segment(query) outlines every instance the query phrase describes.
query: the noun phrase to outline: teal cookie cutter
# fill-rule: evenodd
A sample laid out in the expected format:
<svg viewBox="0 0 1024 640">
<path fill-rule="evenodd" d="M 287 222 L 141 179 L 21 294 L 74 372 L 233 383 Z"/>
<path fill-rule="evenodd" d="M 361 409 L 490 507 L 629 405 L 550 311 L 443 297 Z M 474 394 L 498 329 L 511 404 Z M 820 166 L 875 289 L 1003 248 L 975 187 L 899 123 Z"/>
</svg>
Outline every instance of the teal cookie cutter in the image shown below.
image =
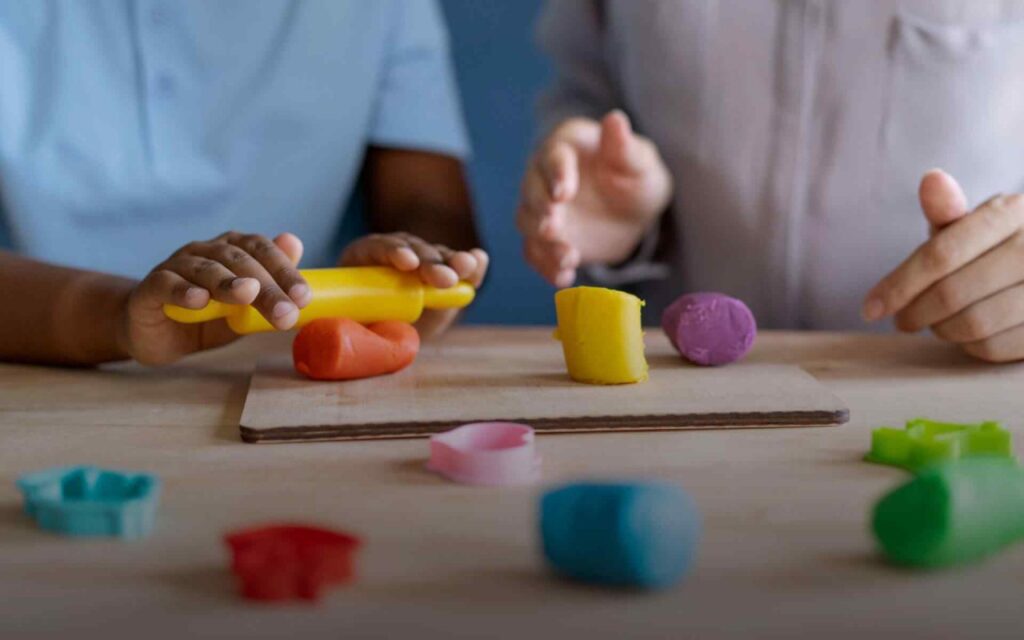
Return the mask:
<svg viewBox="0 0 1024 640">
<path fill-rule="evenodd" d="M 88 466 L 77 466 L 50 469 L 23 475 L 16 483 L 24 498 L 24 511 L 41 529 L 72 536 L 106 536 L 126 538 L 140 538 L 149 534 L 154 526 L 160 491 L 160 482 L 157 477 L 149 474 L 109 470 Z"/>
<path fill-rule="evenodd" d="M 905 429 L 882 427 L 872 431 L 871 449 L 864 458 L 870 462 L 895 466 L 915 472 L 936 464 L 971 457 L 992 457 L 1014 459 L 1011 434 L 997 422 L 989 421 L 976 424 L 945 423 L 920 418 L 907 421 Z"/>
</svg>

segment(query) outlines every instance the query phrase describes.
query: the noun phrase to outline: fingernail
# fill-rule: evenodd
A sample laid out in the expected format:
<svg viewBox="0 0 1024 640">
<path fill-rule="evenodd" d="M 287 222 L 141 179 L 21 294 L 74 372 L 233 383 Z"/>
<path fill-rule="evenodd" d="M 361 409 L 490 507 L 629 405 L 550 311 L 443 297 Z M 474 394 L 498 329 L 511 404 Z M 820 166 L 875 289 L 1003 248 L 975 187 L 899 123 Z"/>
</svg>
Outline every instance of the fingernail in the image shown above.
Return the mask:
<svg viewBox="0 0 1024 640">
<path fill-rule="evenodd" d="M 566 189 L 563 183 L 560 181 L 555 183 L 552 190 L 552 196 L 555 200 L 559 200 L 563 199 L 566 193 Z"/>
<path fill-rule="evenodd" d="M 296 302 L 306 299 L 306 297 L 310 295 L 310 288 L 305 284 L 300 283 L 300 284 L 293 285 L 289 291 L 289 296 Z"/>
<path fill-rule="evenodd" d="M 873 322 L 881 318 L 884 313 L 884 304 L 879 298 L 871 297 L 863 305 L 861 313 L 863 319 L 868 322 Z"/>
<path fill-rule="evenodd" d="M 296 310 L 296 306 L 289 302 L 281 301 L 276 303 L 272 311 L 272 315 L 275 319 L 283 317 Z"/>
<path fill-rule="evenodd" d="M 231 289 L 236 289 L 246 285 L 252 279 L 245 277 L 238 277 L 231 281 L 230 286 Z"/>
<path fill-rule="evenodd" d="M 571 270 L 567 270 L 559 273 L 556 277 L 555 282 L 555 286 L 559 288 L 564 288 L 572 285 L 575 279 L 575 272 Z"/>
</svg>

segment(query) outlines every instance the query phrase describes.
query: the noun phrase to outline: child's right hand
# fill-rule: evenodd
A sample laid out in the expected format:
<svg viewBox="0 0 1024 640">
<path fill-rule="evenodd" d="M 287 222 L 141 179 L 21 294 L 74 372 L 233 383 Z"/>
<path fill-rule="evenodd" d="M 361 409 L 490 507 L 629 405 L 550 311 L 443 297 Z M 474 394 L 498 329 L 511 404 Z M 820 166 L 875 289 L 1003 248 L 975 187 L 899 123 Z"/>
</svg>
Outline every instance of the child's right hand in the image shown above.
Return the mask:
<svg viewBox="0 0 1024 640">
<path fill-rule="evenodd" d="M 143 364 L 164 364 L 172 362 L 190 353 L 224 345 L 237 337 L 222 319 L 200 324 L 181 324 L 168 319 L 163 312 L 163 304 L 172 304 L 191 309 L 202 309 L 211 299 L 230 304 L 251 304 L 275 327 L 282 330 L 292 327 L 298 319 L 299 310 L 311 300 L 311 290 L 296 267 L 303 253 L 303 244 L 294 234 L 284 233 L 271 240 L 261 235 L 227 232 L 209 241 L 189 243 L 153 269 L 132 291 L 123 306 L 120 341 L 122 348 L 132 357 Z"/>
</svg>

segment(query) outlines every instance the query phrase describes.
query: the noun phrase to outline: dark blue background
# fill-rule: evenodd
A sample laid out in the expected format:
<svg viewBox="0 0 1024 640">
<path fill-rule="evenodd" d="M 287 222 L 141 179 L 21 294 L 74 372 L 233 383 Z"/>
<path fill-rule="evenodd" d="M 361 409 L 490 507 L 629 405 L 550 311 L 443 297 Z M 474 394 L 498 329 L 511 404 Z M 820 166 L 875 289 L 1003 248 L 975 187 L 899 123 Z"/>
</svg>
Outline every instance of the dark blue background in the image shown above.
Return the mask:
<svg viewBox="0 0 1024 640">
<path fill-rule="evenodd" d="M 533 23 L 541 4 L 541 0 L 443 0 L 442 4 L 448 21 L 454 59 L 474 151 L 469 169 L 477 210 L 487 246 L 492 255 L 492 267 L 487 285 L 467 315 L 467 321 L 482 323 L 554 323 L 553 292 L 522 260 L 520 238 L 513 224 L 523 166 L 534 139 L 534 110 L 536 99 L 549 74 L 548 65 L 535 47 Z"/>
</svg>

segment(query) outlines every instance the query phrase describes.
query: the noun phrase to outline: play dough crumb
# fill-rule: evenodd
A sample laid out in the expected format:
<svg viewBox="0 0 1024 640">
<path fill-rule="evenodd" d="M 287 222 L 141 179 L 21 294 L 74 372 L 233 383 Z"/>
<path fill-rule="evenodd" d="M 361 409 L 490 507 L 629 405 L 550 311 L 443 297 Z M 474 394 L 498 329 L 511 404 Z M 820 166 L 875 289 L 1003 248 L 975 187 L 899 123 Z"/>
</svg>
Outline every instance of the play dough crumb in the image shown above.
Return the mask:
<svg viewBox="0 0 1024 640">
<path fill-rule="evenodd" d="M 627 293 L 598 287 L 576 287 L 559 291 L 555 296 L 558 328 L 555 336 L 561 341 L 569 376 L 576 381 L 594 384 L 622 384 L 638 382 L 647 379 L 648 367 L 645 359 L 641 315 L 642 300 Z"/>
<path fill-rule="evenodd" d="M 662 327 L 670 341 L 679 353 L 689 361 L 699 365 L 712 366 L 727 364 L 740 359 L 750 350 L 756 336 L 756 322 L 752 313 L 742 301 L 720 293 L 703 292 L 683 295 L 670 305 L 662 314 Z"/>
<path fill-rule="evenodd" d="M 347 380 L 363 378 L 397 372 L 413 362 L 418 352 L 420 341 L 416 330 L 411 324 L 395 321 L 386 321 L 372 324 L 367 327 L 347 318 L 322 318 L 309 323 L 297 335 L 293 344 L 293 359 L 296 370 L 304 376 L 319 380 Z"/>
</svg>

